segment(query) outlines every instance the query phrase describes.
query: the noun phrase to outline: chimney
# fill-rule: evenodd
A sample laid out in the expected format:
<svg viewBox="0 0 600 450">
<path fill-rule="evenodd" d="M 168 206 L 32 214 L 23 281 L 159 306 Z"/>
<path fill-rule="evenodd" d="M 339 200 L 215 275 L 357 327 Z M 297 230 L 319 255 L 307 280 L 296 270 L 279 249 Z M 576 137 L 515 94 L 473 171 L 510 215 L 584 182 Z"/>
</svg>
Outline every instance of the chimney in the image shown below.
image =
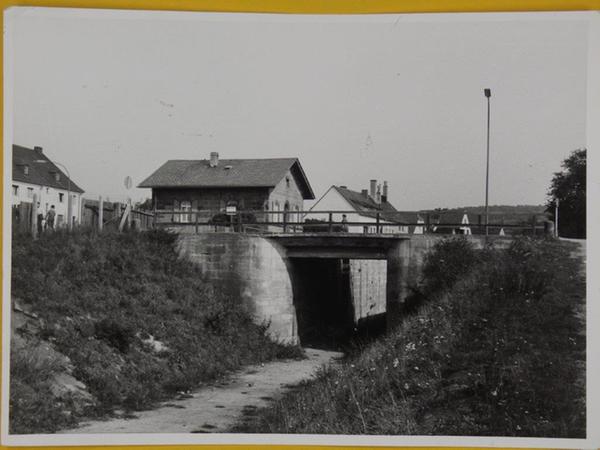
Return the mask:
<svg viewBox="0 0 600 450">
<path fill-rule="evenodd" d="M 376 187 L 377 181 L 376 179 L 372 179 L 371 181 L 370 179 L 370 196 L 374 201 L 376 198 Z"/>
<path fill-rule="evenodd" d="M 383 203 L 387 202 L 388 196 L 388 185 L 387 181 L 384 181 L 383 184 L 382 201 Z"/>
<path fill-rule="evenodd" d="M 218 165 L 219 156 L 218 152 L 211 152 L 210 155 L 210 167 L 217 167 Z"/>
<path fill-rule="evenodd" d="M 43 152 L 43 150 L 41 146 L 34 146 L 34 151 L 35 151 L 40 154 L 44 153 Z"/>
<path fill-rule="evenodd" d="M 363 189 L 361 192 L 362 195 L 366 198 L 368 198 L 368 191 L 367 189 Z"/>
</svg>

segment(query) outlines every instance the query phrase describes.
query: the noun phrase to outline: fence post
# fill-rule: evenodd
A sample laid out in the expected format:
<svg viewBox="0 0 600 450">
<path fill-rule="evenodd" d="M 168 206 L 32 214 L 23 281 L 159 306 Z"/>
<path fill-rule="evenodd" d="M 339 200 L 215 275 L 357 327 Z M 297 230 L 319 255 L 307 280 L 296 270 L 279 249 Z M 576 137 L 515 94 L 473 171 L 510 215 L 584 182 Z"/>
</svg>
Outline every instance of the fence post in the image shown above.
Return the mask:
<svg viewBox="0 0 600 450">
<path fill-rule="evenodd" d="M 198 234 L 198 213 L 196 210 L 195 217 L 195 234 Z"/>
<path fill-rule="evenodd" d="M 287 231 L 287 211 L 284 210 L 283 213 L 283 233 L 286 233 Z"/>
<path fill-rule="evenodd" d="M 102 233 L 103 227 L 103 200 L 102 196 L 99 196 L 98 211 L 98 231 Z"/>
<path fill-rule="evenodd" d="M 333 219 L 333 215 L 330 211 L 329 215 L 328 226 L 328 230 L 331 234 L 332 231 Z"/>
<path fill-rule="evenodd" d="M 31 221 L 31 229 L 32 235 L 34 239 L 36 238 L 38 233 L 37 224 L 37 201 L 38 197 L 36 193 L 34 193 L 33 196 L 33 201 L 30 215 Z"/>
<path fill-rule="evenodd" d="M 380 232 L 380 215 L 379 211 L 376 215 L 376 233 L 379 234 Z"/>
</svg>

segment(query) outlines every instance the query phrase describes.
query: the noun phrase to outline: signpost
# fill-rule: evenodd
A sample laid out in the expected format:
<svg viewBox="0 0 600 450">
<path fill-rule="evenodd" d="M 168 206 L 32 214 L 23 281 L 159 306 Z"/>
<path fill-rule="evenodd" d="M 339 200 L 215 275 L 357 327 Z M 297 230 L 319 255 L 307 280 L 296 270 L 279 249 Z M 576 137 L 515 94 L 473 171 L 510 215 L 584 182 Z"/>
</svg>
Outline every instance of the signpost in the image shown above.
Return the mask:
<svg viewBox="0 0 600 450">
<path fill-rule="evenodd" d="M 123 230 L 125 224 L 126 222 L 129 230 L 131 227 L 131 216 L 132 206 L 131 197 L 128 197 L 127 204 L 119 225 L 119 231 Z M 132 180 L 131 176 L 126 176 L 124 180 L 124 185 L 127 190 L 130 190 L 132 186 Z"/>
</svg>

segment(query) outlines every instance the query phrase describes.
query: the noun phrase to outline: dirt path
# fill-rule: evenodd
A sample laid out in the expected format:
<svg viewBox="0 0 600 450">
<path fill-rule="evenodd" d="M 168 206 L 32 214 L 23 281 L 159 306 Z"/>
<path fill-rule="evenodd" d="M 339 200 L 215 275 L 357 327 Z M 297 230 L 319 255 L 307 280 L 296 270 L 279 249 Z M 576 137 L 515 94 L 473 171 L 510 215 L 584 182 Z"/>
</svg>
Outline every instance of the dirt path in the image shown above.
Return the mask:
<svg viewBox="0 0 600 450">
<path fill-rule="evenodd" d="M 78 428 L 60 432 L 69 434 L 76 433 L 198 433 L 224 432 L 236 422 L 244 413 L 266 405 L 300 382 L 313 376 L 319 367 L 332 362 L 341 357 L 342 353 L 305 348 L 307 359 L 298 361 L 294 360 L 272 362 L 261 365 L 249 366 L 231 375 L 229 379 L 212 385 L 205 386 L 192 393 L 191 397 L 162 403 L 157 409 L 135 413 L 135 418 L 115 418 L 104 421 L 83 422 Z"/>
</svg>

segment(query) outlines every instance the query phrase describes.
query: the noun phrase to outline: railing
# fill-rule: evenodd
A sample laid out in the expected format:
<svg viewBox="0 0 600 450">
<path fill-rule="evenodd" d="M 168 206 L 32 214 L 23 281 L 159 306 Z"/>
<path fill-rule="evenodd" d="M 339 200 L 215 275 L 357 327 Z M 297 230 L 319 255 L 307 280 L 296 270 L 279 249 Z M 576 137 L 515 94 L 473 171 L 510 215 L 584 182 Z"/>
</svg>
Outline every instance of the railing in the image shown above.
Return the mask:
<svg viewBox="0 0 600 450">
<path fill-rule="evenodd" d="M 163 209 L 153 211 L 153 227 L 161 227 L 183 229 L 196 233 L 221 231 L 227 232 L 278 233 L 305 233 L 310 232 L 378 234 L 420 234 L 431 233 L 454 234 L 485 234 L 484 215 L 476 215 L 477 223 L 447 222 L 440 220 L 439 214 L 428 214 L 401 211 L 383 212 L 360 212 L 344 210 L 318 211 L 282 211 L 244 210 L 228 212 L 221 210 Z M 501 217 L 495 221 L 490 221 L 487 226 L 489 234 L 499 234 L 501 229 L 506 234 L 536 234 L 548 231 L 547 218 L 541 214 L 517 214 L 491 215 L 491 219 Z"/>
</svg>

